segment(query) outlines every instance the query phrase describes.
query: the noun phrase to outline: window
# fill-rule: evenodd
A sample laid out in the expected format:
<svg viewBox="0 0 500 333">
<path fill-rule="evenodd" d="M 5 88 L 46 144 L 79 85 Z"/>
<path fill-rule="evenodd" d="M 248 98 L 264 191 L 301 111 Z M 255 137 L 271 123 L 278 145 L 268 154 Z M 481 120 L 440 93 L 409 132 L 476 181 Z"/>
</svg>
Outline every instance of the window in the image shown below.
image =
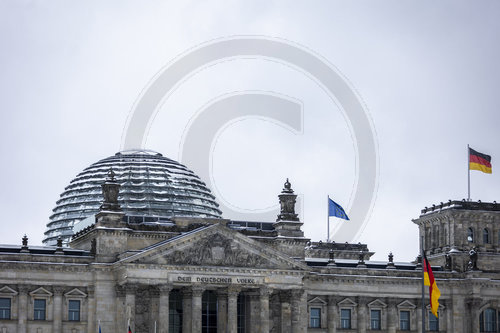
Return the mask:
<svg viewBox="0 0 500 333">
<path fill-rule="evenodd" d="M 484 244 L 488 244 L 490 243 L 489 230 L 486 228 L 484 228 L 483 231 L 483 242 Z"/>
<path fill-rule="evenodd" d="M 68 320 L 71 321 L 80 321 L 80 301 L 78 300 L 69 300 L 68 305 Z"/>
<path fill-rule="evenodd" d="M 351 327 L 351 310 L 349 309 L 341 309 L 341 323 L 340 328 L 343 329 L 350 329 Z"/>
<path fill-rule="evenodd" d="M 217 333 L 217 296 L 214 291 L 208 290 L 203 293 L 202 298 L 202 333 Z"/>
<path fill-rule="evenodd" d="M 183 309 L 182 296 L 179 290 L 175 289 L 171 291 L 169 298 L 169 328 L 168 332 L 177 333 L 182 333 L 182 319 Z"/>
<path fill-rule="evenodd" d="M 34 320 L 45 320 L 46 316 L 46 300 L 44 299 L 35 299 L 34 302 Z"/>
<path fill-rule="evenodd" d="M 370 328 L 373 330 L 380 330 L 381 328 L 381 310 L 371 310 L 370 313 Z"/>
<path fill-rule="evenodd" d="M 9 298 L 0 298 L 0 319 L 10 319 L 11 313 L 11 299 Z"/>
<path fill-rule="evenodd" d="M 310 327 L 313 328 L 320 328 L 321 326 L 321 308 L 310 308 Z"/>
<path fill-rule="evenodd" d="M 483 332 L 497 332 L 497 322 L 496 320 L 497 312 L 494 308 L 489 308 L 485 310 L 480 314 L 480 331 Z"/>
<path fill-rule="evenodd" d="M 246 323 L 247 321 L 247 299 L 246 295 L 242 294 L 239 294 L 237 298 L 237 333 L 246 333 L 247 331 Z"/>
<path fill-rule="evenodd" d="M 474 233 L 472 228 L 468 228 L 468 232 L 467 241 L 471 243 L 474 242 Z"/>
<path fill-rule="evenodd" d="M 400 330 L 410 330 L 410 311 L 400 311 Z"/>
<path fill-rule="evenodd" d="M 439 331 L 439 321 L 438 317 L 434 316 L 435 315 L 431 312 L 430 311 L 428 315 L 429 321 L 429 331 Z"/>
</svg>

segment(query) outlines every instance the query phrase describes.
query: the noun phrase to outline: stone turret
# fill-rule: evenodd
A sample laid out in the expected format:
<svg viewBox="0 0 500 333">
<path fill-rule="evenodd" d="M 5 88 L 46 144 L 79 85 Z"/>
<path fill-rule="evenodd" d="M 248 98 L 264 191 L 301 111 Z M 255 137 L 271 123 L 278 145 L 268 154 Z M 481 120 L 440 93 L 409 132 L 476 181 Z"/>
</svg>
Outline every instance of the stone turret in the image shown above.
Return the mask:
<svg viewBox="0 0 500 333">
<path fill-rule="evenodd" d="M 301 229 L 302 223 L 295 212 L 295 205 L 297 196 L 291 187 L 291 184 L 287 178 L 284 184 L 284 188 L 279 196 L 278 195 L 281 209 L 280 213 L 277 217 L 276 223 L 274 223 L 274 227 L 277 232 L 279 236 L 294 237 L 302 237 L 305 235 Z"/>
</svg>

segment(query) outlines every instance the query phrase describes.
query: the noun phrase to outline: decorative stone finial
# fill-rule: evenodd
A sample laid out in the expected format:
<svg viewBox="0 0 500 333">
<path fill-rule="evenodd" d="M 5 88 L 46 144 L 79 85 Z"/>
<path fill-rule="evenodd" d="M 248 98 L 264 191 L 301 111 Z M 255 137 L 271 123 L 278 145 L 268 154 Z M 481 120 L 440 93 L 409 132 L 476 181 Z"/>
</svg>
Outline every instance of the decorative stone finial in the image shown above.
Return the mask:
<svg viewBox="0 0 500 333">
<path fill-rule="evenodd" d="M 365 254 L 364 251 L 360 250 L 358 256 L 358 263 L 357 267 L 361 267 L 362 268 L 366 267 L 364 259 Z"/>
<path fill-rule="evenodd" d="M 329 260 L 327 266 L 336 266 L 336 264 L 334 258 L 334 251 L 335 250 L 331 249 L 329 251 Z"/>
<path fill-rule="evenodd" d="M 114 172 L 111 167 L 108 173 L 106 180 L 104 184 L 102 184 L 102 191 L 104 200 L 100 208 L 101 211 L 121 211 L 120 205 L 118 203 L 118 197 L 120 185 L 116 180 Z"/>
<path fill-rule="evenodd" d="M 280 213 L 278 216 L 277 221 L 299 221 L 298 214 L 295 213 L 295 207 L 296 199 L 297 195 L 295 195 L 293 189 L 291 188 L 291 184 L 287 178 L 285 184 L 284 182 L 284 187 L 280 195 L 278 196 L 279 198 L 281 209 Z"/>
<path fill-rule="evenodd" d="M 391 269 L 395 269 L 395 266 L 393 260 L 393 255 L 391 251 L 388 256 L 388 263 L 386 267 L 386 268 Z"/>
<path fill-rule="evenodd" d="M 21 252 L 29 252 L 28 245 L 28 238 L 25 233 L 22 239 L 22 243 Z"/>
<path fill-rule="evenodd" d="M 63 246 L 63 240 L 60 235 L 57 239 L 56 249 L 55 254 L 64 254 L 62 246 Z"/>
</svg>

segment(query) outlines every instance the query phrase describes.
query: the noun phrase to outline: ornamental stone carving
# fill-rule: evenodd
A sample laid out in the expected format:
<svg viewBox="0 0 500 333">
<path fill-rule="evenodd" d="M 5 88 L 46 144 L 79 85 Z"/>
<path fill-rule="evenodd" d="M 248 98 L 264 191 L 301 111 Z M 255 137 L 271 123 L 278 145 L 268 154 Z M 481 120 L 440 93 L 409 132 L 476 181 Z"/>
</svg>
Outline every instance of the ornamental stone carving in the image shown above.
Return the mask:
<svg viewBox="0 0 500 333">
<path fill-rule="evenodd" d="M 167 257 L 167 262 L 174 264 L 187 265 L 231 266 L 240 267 L 271 268 L 271 264 L 268 260 L 258 255 L 250 253 L 242 248 L 239 244 L 230 239 L 224 237 L 219 234 L 214 234 L 201 240 L 191 247 L 181 251 L 176 251 Z"/>
</svg>

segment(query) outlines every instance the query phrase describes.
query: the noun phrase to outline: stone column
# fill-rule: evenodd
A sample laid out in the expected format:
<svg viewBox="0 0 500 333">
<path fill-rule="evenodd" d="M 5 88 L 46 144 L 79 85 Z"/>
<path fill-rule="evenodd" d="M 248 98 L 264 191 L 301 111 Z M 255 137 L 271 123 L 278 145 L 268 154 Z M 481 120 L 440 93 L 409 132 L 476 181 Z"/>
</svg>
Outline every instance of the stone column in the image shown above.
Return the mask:
<svg viewBox="0 0 500 333">
<path fill-rule="evenodd" d="M 27 327 L 28 305 L 28 296 L 29 286 L 25 285 L 19 285 L 18 288 L 18 328 L 17 332 L 20 333 L 27 333 Z"/>
<path fill-rule="evenodd" d="M 336 333 L 337 325 L 338 319 L 337 321 L 336 314 L 338 313 L 337 302 L 337 297 L 331 295 L 328 297 L 327 314 L 327 323 L 328 333 Z"/>
<path fill-rule="evenodd" d="M 202 296 L 204 291 L 203 288 L 199 287 L 193 287 L 192 290 L 192 328 L 191 332 L 196 333 L 201 332 L 202 326 Z"/>
<path fill-rule="evenodd" d="M 53 288 L 53 313 L 52 332 L 55 333 L 61 333 L 62 331 L 62 317 L 63 313 L 62 304 L 62 296 L 64 289 L 65 288 L 57 286 Z"/>
<path fill-rule="evenodd" d="M 87 307 L 87 333 L 92 333 L 97 332 L 97 323 L 95 317 L 96 300 L 95 299 L 95 287 L 92 285 L 87 287 L 88 300 Z"/>
<path fill-rule="evenodd" d="M 307 301 L 303 290 L 293 290 L 291 293 L 291 333 L 306 333 L 308 324 L 307 309 L 307 304 L 306 306 Z"/>
<path fill-rule="evenodd" d="M 158 333 L 167 333 L 169 326 L 169 296 L 171 289 L 172 291 L 172 286 L 168 285 L 160 285 L 158 289 L 159 289 L 159 294 L 158 317 Z"/>
<path fill-rule="evenodd" d="M 387 315 L 388 313 L 387 320 L 387 332 L 390 333 L 396 333 L 396 331 L 398 327 L 398 318 L 399 318 L 396 305 L 397 301 L 396 299 L 390 298 L 387 302 L 388 305 L 387 310 Z"/>
<path fill-rule="evenodd" d="M 247 327 L 247 331 L 250 332 L 260 332 L 260 304 L 259 295 L 252 292 L 249 296 L 249 310 L 247 313 L 249 314 L 249 318 L 247 320 L 248 325 Z"/>
<path fill-rule="evenodd" d="M 230 287 L 228 288 L 227 309 L 227 331 L 230 332 L 237 332 L 237 300 L 239 292 L 239 289 L 238 289 Z"/>
<path fill-rule="evenodd" d="M 365 297 L 358 297 L 358 302 L 357 309 L 358 307 L 357 318 L 357 328 L 359 333 L 366 333 L 368 320 L 367 317 L 367 298 Z"/>
<path fill-rule="evenodd" d="M 291 298 L 291 291 L 286 290 L 288 291 L 280 291 L 279 296 L 280 302 L 281 308 L 280 306 L 281 312 L 281 332 L 283 333 L 287 332 L 291 332 L 291 308 L 290 304 Z"/>
<path fill-rule="evenodd" d="M 262 287 L 259 291 L 260 314 L 260 332 L 263 333 L 269 333 L 269 296 L 271 292 L 271 290 L 265 287 Z"/>
<path fill-rule="evenodd" d="M 217 319 L 217 332 L 220 333 L 224 333 L 228 332 L 227 328 L 228 320 L 228 310 L 227 306 L 228 306 L 227 302 L 228 294 L 227 288 L 223 288 L 225 289 L 218 289 L 217 292 L 217 304 L 218 308 Z"/>
<path fill-rule="evenodd" d="M 182 331 L 182 332 L 191 333 L 192 331 L 192 294 L 193 296 L 192 290 L 190 287 L 186 287 L 182 289 L 183 305 Z"/>
<path fill-rule="evenodd" d="M 127 284 L 126 287 L 125 303 L 126 315 L 126 319 L 127 323 L 130 319 L 130 327 L 133 332 L 135 331 L 135 304 L 136 292 L 138 288 L 139 287 L 135 284 Z M 117 324 L 120 325 L 120 323 Z"/>
</svg>

